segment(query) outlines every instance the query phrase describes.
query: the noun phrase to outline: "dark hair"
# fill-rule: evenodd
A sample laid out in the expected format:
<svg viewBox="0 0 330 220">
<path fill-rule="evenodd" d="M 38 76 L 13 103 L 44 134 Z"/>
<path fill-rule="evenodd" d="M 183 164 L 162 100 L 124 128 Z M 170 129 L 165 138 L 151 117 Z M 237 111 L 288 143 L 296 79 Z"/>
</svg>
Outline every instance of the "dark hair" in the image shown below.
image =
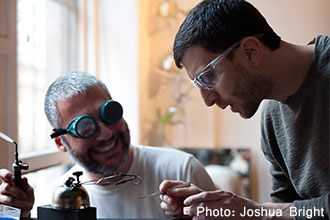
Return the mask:
<svg viewBox="0 0 330 220">
<path fill-rule="evenodd" d="M 217 53 L 223 51 L 244 37 L 259 34 L 263 34 L 260 40 L 263 44 L 272 50 L 279 48 L 281 38 L 276 34 L 258 10 L 251 4 L 243 0 L 204 0 L 194 7 L 189 13 L 181 25 L 177 34 L 176 35 L 173 49 L 174 57 L 177 67 L 181 68 L 182 66 L 181 62 L 185 51 L 193 45 L 199 45 L 211 52 Z"/>
</svg>

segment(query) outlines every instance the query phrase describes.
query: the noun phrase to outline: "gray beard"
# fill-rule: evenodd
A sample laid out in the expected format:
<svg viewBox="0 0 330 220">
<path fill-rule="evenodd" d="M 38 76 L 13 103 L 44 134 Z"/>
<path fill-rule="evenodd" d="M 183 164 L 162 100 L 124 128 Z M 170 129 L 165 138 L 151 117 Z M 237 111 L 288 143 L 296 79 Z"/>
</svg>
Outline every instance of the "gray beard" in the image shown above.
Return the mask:
<svg viewBox="0 0 330 220">
<path fill-rule="evenodd" d="M 130 133 L 128 127 L 126 123 L 126 130 L 125 132 L 121 132 L 118 134 L 119 138 L 122 144 L 122 149 L 124 154 L 121 162 L 115 166 L 109 165 L 104 165 L 99 163 L 95 161 L 89 155 L 87 158 L 80 154 L 72 150 L 72 149 L 68 144 L 64 137 L 62 138 L 61 138 L 64 145 L 65 146 L 68 153 L 73 162 L 81 166 L 89 172 L 97 174 L 107 175 L 111 175 L 115 173 L 118 173 L 126 164 L 128 160 L 129 155 L 130 139 Z"/>
<path fill-rule="evenodd" d="M 130 151 L 124 151 L 124 156 L 121 162 L 116 166 L 107 165 L 103 165 L 97 162 L 92 160 L 87 162 L 88 161 L 83 161 L 83 160 L 80 155 L 70 149 L 68 152 L 70 156 L 70 157 L 74 163 L 79 165 L 81 166 L 88 171 L 96 174 L 109 175 L 111 175 L 119 172 L 126 164 L 128 160 L 128 152 Z"/>
</svg>

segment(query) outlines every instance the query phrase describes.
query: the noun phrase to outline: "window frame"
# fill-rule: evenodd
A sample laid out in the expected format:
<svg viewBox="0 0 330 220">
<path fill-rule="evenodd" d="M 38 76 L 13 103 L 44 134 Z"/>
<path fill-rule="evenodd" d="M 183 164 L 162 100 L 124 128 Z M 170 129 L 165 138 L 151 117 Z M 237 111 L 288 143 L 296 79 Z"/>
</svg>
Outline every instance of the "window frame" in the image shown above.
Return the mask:
<svg viewBox="0 0 330 220">
<path fill-rule="evenodd" d="M 0 0 L 0 7 L 1 11 L 0 16 L 0 77 L 0 89 L 1 87 L 0 100 L 1 105 L 0 110 L 0 115 L 1 122 L 0 127 L 0 131 L 8 135 L 13 139 L 17 138 L 17 105 L 16 100 L 17 94 L 16 71 L 17 73 L 16 56 L 16 1 L 4 0 Z M 14 151 L 11 143 L 1 140 L 0 143 L 0 168 L 5 168 L 10 169 L 14 156 Z"/>
<path fill-rule="evenodd" d="M 29 166 L 29 170 L 25 171 L 21 173 L 26 173 L 35 172 L 40 170 L 45 169 L 59 165 L 62 165 L 71 164 L 72 162 L 69 156 L 65 153 L 59 152 L 57 148 L 56 149 L 52 147 L 40 150 L 36 152 L 32 152 L 21 154 L 20 159 L 24 163 L 28 164 Z"/>
<path fill-rule="evenodd" d="M 0 78 L 1 80 L 0 85 L 4 91 L 0 93 L 0 103 L 6 103 L 0 107 L 1 115 L 1 119 L 3 123 L 0 124 L 0 131 L 10 136 L 13 140 L 17 141 L 18 137 L 18 87 L 17 76 L 18 72 L 17 63 L 17 0 L 0 0 L 0 8 L 4 9 L 5 13 L 0 13 L 0 19 L 4 22 L 0 22 L 0 58 L 4 57 L 0 62 L 7 62 L 6 65 L 0 65 Z M 22 174 L 30 173 L 59 165 L 71 164 L 72 162 L 68 154 L 60 152 L 56 147 L 50 147 L 40 150 L 24 153 L 20 153 L 19 148 L 20 144 L 18 143 L 19 160 L 29 165 L 29 169 L 26 171 L 22 170 Z M 14 148 L 12 144 L 0 139 L 0 169 L 4 168 L 12 171 L 12 164 L 14 161 Z M 87 23 L 86 22 L 86 1 L 82 1 L 82 5 L 79 5 L 78 10 L 79 18 L 83 20 L 78 29 L 83 30 L 83 34 L 82 38 L 86 38 L 87 31 L 85 31 Z M 86 41 L 83 40 L 78 47 L 82 47 L 83 52 L 82 56 L 83 66 L 86 61 Z"/>
</svg>

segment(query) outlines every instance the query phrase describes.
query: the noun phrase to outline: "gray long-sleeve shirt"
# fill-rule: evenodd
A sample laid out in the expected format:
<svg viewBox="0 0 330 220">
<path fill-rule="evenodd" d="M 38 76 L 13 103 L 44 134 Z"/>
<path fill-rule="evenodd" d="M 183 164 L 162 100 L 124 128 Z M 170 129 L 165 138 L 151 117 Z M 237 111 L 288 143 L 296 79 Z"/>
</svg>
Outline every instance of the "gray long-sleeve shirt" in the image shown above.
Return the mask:
<svg viewBox="0 0 330 220">
<path fill-rule="evenodd" d="M 273 179 L 273 190 L 271 195 L 274 202 L 294 202 L 294 206 L 298 209 L 303 210 L 314 209 L 324 209 L 324 218 L 313 216 L 313 219 L 329 219 L 330 215 L 329 200 L 330 185 L 329 137 L 329 107 L 330 45 L 330 37 L 318 36 L 314 39 L 315 47 L 312 66 L 307 76 L 299 90 L 284 103 L 273 101 L 268 101 L 262 113 L 262 148 L 266 157 L 271 163 L 271 172 Z M 295 219 L 307 219 L 305 211 L 305 217 L 301 211 L 301 216 L 296 215 Z"/>
</svg>

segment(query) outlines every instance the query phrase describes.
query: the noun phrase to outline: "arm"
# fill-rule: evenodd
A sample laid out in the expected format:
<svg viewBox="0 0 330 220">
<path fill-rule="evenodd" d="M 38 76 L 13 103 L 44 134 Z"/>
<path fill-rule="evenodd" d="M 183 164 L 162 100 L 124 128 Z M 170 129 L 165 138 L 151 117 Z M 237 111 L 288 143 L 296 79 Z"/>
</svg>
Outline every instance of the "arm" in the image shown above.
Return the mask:
<svg viewBox="0 0 330 220">
<path fill-rule="evenodd" d="M 272 201 L 277 203 L 282 202 L 291 202 L 300 199 L 299 195 L 296 192 L 288 176 L 288 170 L 287 170 L 281 154 L 278 149 L 277 142 L 274 129 L 272 125 L 272 119 L 263 112 L 263 115 L 261 123 L 261 146 L 264 154 L 266 158 L 271 164 L 270 173 L 272 176 L 272 184 L 273 182 L 271 197 L 272 197 Z"/>
<path fill-rule="evenodd" d="M 278 204 L 272 203 L 265 203 L 261 204 L 246 198 L 243 198 L 230 192 L 225 191 L 221 190 L 216 190 L 218 191 L 202 192 L 191 196 L 185 199 L 184 202 L 185 205 L 190 207 L 189 211 L 189 215 L 193 217 L 194 220 L 203 219 L 212 219 L 216 218 L 233 220 L 240 219 L 270 220 L 289 220 L 293 219 L 293 216 L 290 216 L 289 211 L 292 204 L 290 203 L 282 203 Z M 223 210 L 218 212 L 218 214 L 214 214 L 213 210 L 219 210 Z M 274 209 L 277 213 L 280 212 L 279 214 L 275 214 Z M 254 210 L 249 212 L 245 210 Z"/>
<path fill-rule="evenodd" d="M 239 215 L 244 215 L 244 209 L 263 210 L 261 209 L 273 210 L 271 209 L 281 210 L 281 214 L 277 217 L 269 216 L 273 213 L 268 210 L 269 215 L 261 215 L 253 214 L 253 219 L 263 220 L 274 219 L 288 220 L 293 218 L 289 213 L 292 203 L 267 203 L 261 204 L 251 200 L 241 197 L 229 192 L 221 190 L 213 191 L 204 191 L 193 184 L 187 187 L 175 188 L 170 188 L 183 183 L 182 181 L 171 181 L 165 180 L 160 185 L 160 190 L 162 194 L 160 197 L 161 201 L 161 208 L 165 210 L 165 214 L 173 216 L 177 218 L 187 218 L 187 215 L 183 216 L 182 210 L 183 206 L 189 207 L 188 213 L 194 220 L 201 219 L 211 219 L 215 217 L 208 214 L 200 208 L 206 208 L 213 210 L 221 208 L 230 210 L 233 215 L 226 218 L 227 219 L 245 219 Z M 250 217 L 246 219 L 252 219 Z"/>
<path fill-rule="evenodd" d="M 240 197 L 232 193 L 219 190 L 218 191 L 204 192 L 191 196 L 183 201 L 186 206 L 190 206 L 189 215 L 193 217 L 194 220 L 201 219 L 211 219 L 215 217 L 210 215 L 210 213 L 206 213 L 206 207 L 211 210 L 219 209 L 220 208 L 230 210 L 231 215 L 225 219 L 250 219 L 252 218 L 258 220 L 288 220 L 293 219 L 297 220 L 310 219 L 329 219 L 329 214 L 327 213 L 329 209 L 328 204 L 329 194 L 309 200 L 296 201 L 293 203 L 258 203 L 248 199 Z M 245 214 L 247 209 L 256 210 L 259 210 L 259 213 L 263 212 L 260 210 L 268 210 L 266 214 L 259 215 L 256 211 L 249 217 Z M 276 210 L 275 214 L 272 210 Z"/>
<path fill-rule="evenodd" d="M 183 183 L 183 181 L 164 181 L 160 184 L 159 189 L 163 195 L 160 196 L 161 202 L 161 208 L 165 210 L 165 214 L 168 215 L 177 217 L 183 217 L 183 200 L 187 197 L 194 194 L 201 192 L 203 190 L 216 190 L 213 182 L 207 173 L 203 166 L 195 157 L 191 156 L 187 162 L 187 164 L 184 169 L 184 174 L 183 174 L 185 182 L 191 182 L 192 184 L 187 187 L 182 187 L 175 189 L 169 189 L 172 187 Z"/>
<path fill-rule="evenodd" d="M 189 196 L 202 192 L 202 190 L 193 184 L 188 185 L 190 186 L 170 189 L 173 187 L 184 183 L 186 182 L 181 181 L 177 181 L 165 180 L 160 184 L 159 188 L 161 193 L 160 197 L 161 201 L 160 207 L 164 210 L 166 215 L 173 216 L 177 218 L 184 218 L 183 211 L 183 200 Z"/>
<path fill-rule="evenodd" d="M 186 182 L 190 182 L 192 183 L 201 189 L 205 191 L 209 191 L 217 189 L 216 188 L 212 180 L 202 164 L 195 157 L 191 157 L 188 163 L 188 165 L 186 171 L 185 170 L 186 176 L 185 180 Z"/>
<path fill-rule="evenodd" d="M 1 182 L 0 187 L 0 204 L 8 205 L 9 206 L 16 207 L 21 209 L 21 217 L 29 217 L 30 215 L 30 210 L 32 209 L 34 202 L 34 193 L 33 189 L 28 183 L 27 179 L 23 176 L 22 181 L 23 190 L 15 186 L 15 178 L 13 174 L 9 171 L 5 169 L 0 169 L 0 178 Z"/>
<path fill-rule="evenodd" d="M 319 197 L 313 198 L 308 199 L 300 197 L 293 186 L 289 177 L 288 172 L 278 147 L 276 138 L 275 133 L 275 126 L 273 125 L 272 118 L 265 110 L 262 115 L 262 119 L 261 124 L 262 130 L 261 135 L 262 133 L 261 141 L 262 149 L 267 160 L 271 163 L 271 167 L 270 171 L 272 176 L 273 188 L 271 195 L 273 202 L 278 203 L 283 203 L 288 202 L 293 203 L 294 208 L 292 210 L 298 209 L 303 210 L 313 210 L 315 209 L 320 210 L 324 209 L 324 219 L 326 219 L 330 216 L 329 207 L 329 193 L 326 194 Z M 295 220 L 296 219 L 306 219 L 305 215 L 302 217 L 296 216 Z"/>
</svg>

